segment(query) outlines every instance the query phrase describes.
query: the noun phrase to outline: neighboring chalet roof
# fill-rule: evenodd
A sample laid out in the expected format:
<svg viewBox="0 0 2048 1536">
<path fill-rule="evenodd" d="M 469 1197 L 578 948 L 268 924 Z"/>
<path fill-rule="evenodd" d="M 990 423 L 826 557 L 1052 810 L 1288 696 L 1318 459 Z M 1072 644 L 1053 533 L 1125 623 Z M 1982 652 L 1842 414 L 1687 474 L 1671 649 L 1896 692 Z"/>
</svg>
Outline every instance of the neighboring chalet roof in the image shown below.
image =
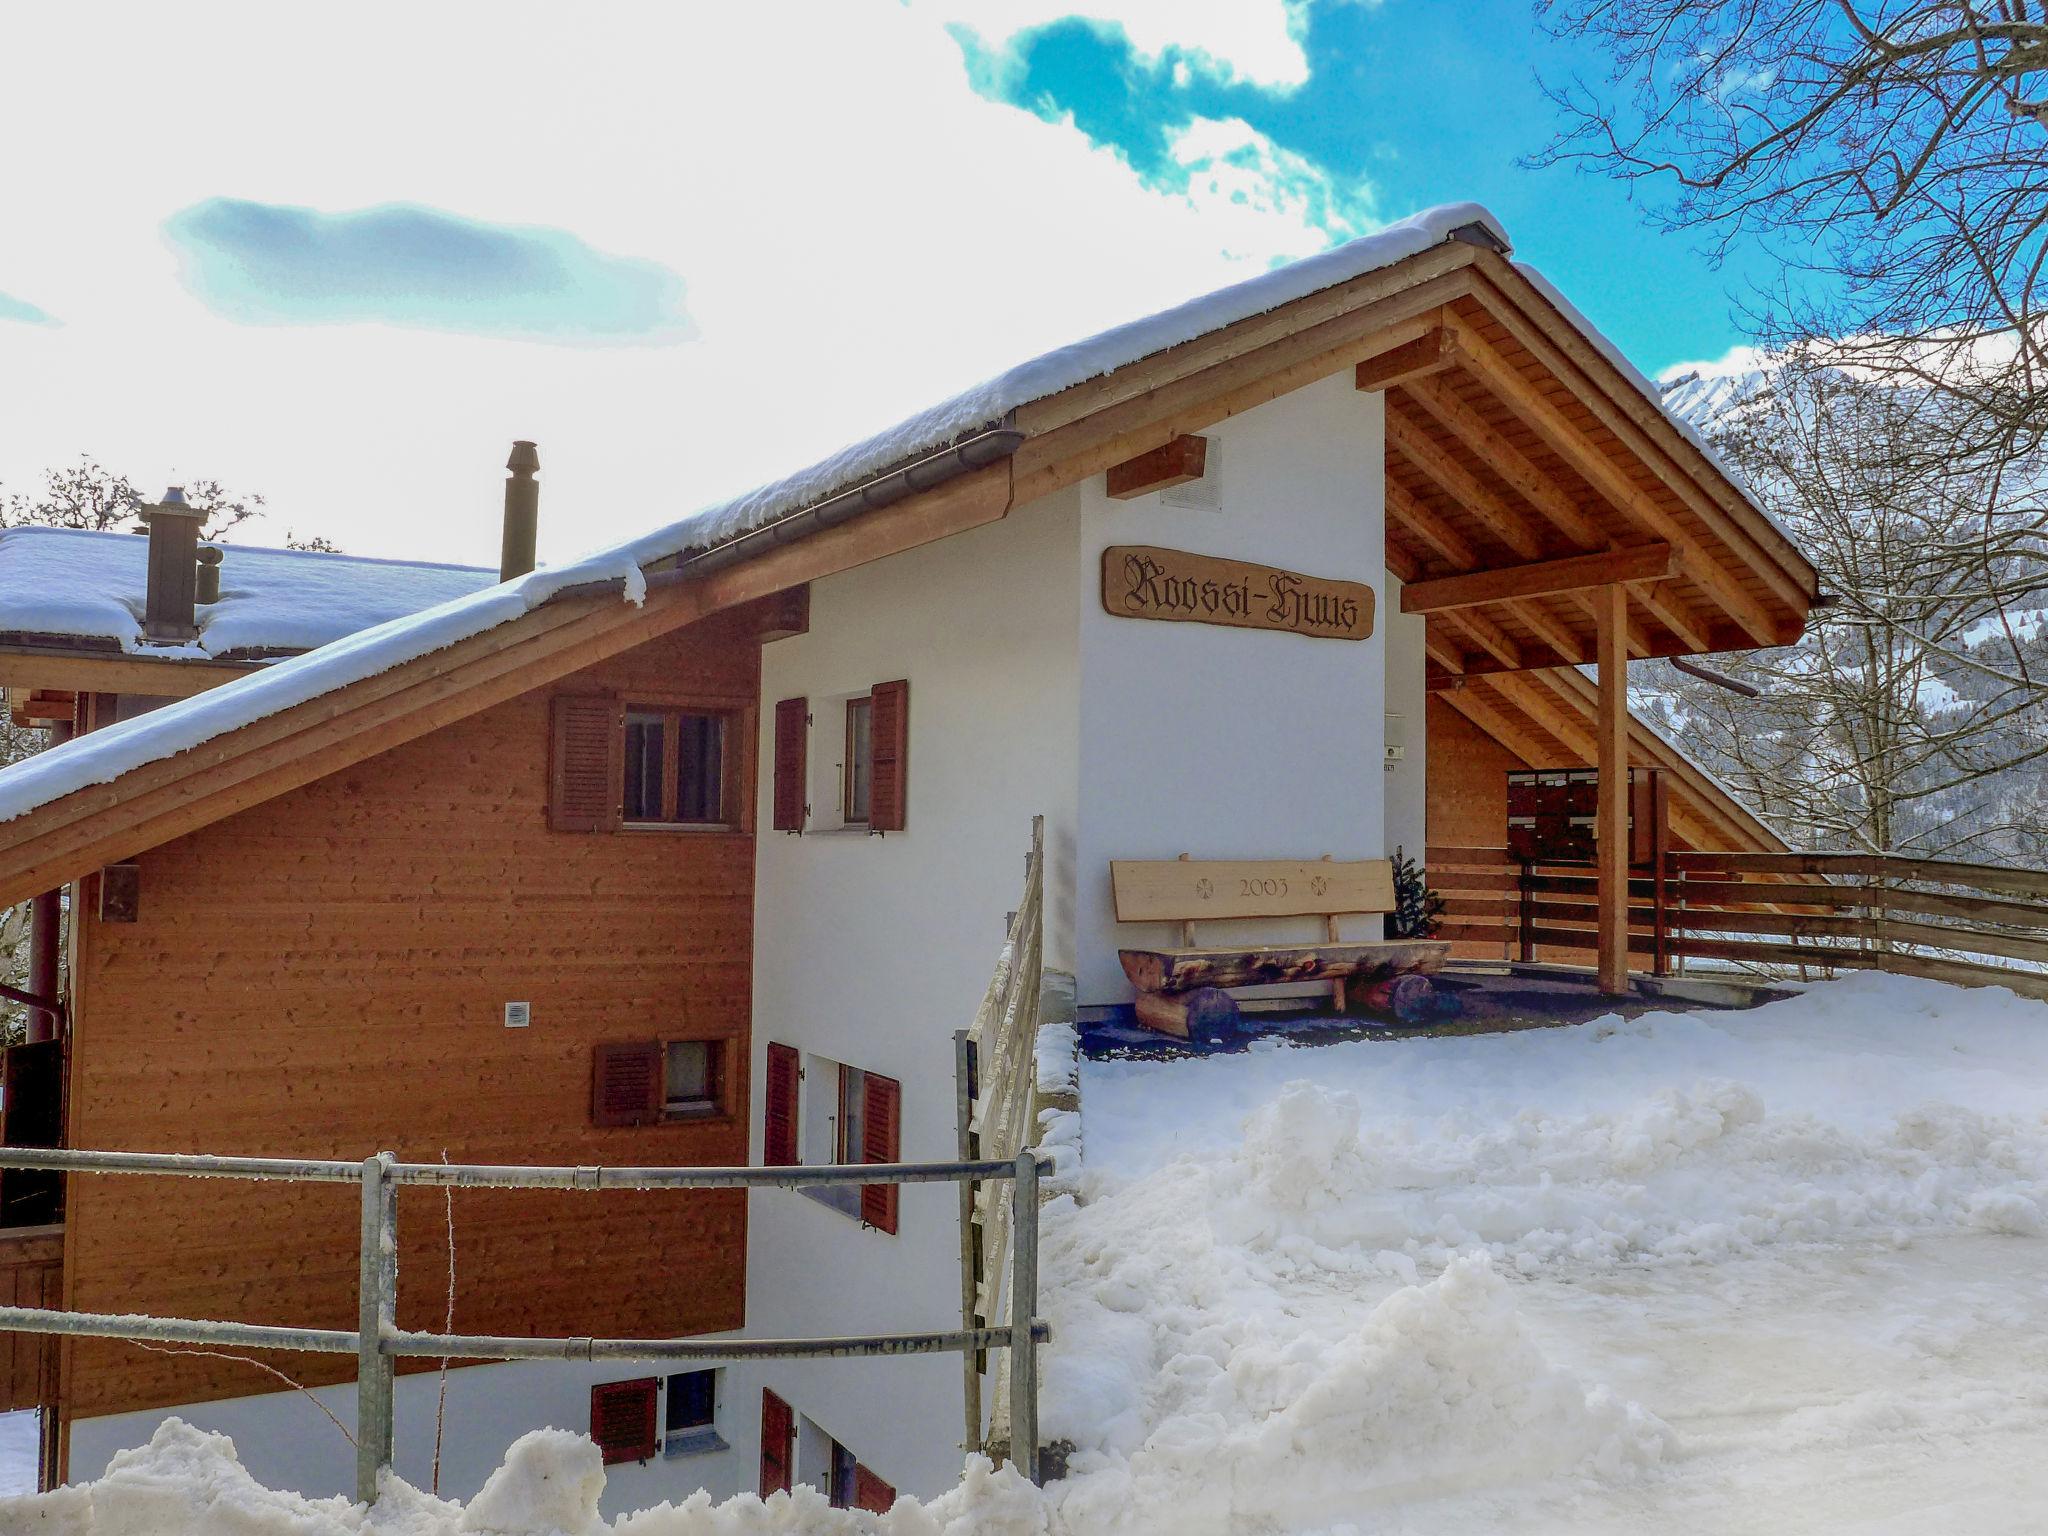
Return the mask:
<svg viewBox="0 0 2048 1536">
<path fill-rule="evenodd" d="M 1665 655 L 1784 642 L 1798 635 L 1816 591 L 1813 569 L 1609 345 L 1560 308 L 1539 280 L 1506 259 L 1506 235 L 1482 207 L 1458 204 L 1430 210 L 1376 234 L 1036 358 L 798 473 L 587 557 L 400 618 L 52 750 L 0 772 L 0 903 L 18 899 L 149 847 L 724 608 L 1001 518 L 1017 507 L 1328 375 L 1356 367 L 1358 387 L 1388 391 L 1388 565 L 1409 582 L 1637 545 L 1671 549 L 1663 576 L 1632 588 L 1630 645 L 1638 655 Z M 1592 655 L 1591 620 L 1573 601 L 1511 595 L 1472 599 L 1428 620 L 1430 665 L 1439 676 L 1585 661 Z"/>
<path fill-rule="evenodd" d="M 114 651 L 165 659 L 253 660 L 298 653 L 497 584 L 495 569 L 216 543 L 223 554 L 220 599 L 195 609 L 199 635 L 183 646 L 143 640 L 148 544 L 145 535 L 32 526 L 0 529 L 0 644 Z"/>
<path fill-rule="evenodd" d="M 1433 693 L 1526 764 L 1536 768 L 1586 767 L 1594 765 L 1598 695 L 1596 682 L 1574 667 L 1470 677 Z M 1789 845 L 1729 787 L 1632 708 L 1628 721 L 1630 763 L 1662 768 L 1672 791 L 1672 828 L 1692 847 L 1720 851 L 1783 852 Z"/>
</svg>

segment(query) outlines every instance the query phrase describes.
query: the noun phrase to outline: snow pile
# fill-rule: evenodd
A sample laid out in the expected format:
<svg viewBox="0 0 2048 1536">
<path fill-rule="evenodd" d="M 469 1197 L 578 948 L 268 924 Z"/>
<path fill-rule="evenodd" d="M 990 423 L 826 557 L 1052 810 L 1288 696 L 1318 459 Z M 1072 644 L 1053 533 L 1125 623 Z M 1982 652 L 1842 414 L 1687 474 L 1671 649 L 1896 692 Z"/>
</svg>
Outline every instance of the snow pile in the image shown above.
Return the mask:
<svg viewBox="0 0 2048 1536">
<path fill-rule="evenodd" d="M 2048 1009 L 1998 989 L 1969 990 L 1866 972 L 1748 1014 L 1665 1013 L 1513 1035 L 1335 1046 L 1307 1054 L 1273 1043 L 1242 1056 L 1181 1063 L 1091 1062 L 1084 1077 L 1090 1160 L 1106 1179 L 1135 1173 L 1166 1182 L 1198 1171 L 1219 1190 L 1207 1214 L 1219 1234 L 1282 1263 L 1400 1276 L 1475 1250 L 1524 1273 L 1558 1261 L 1599 1266 L 1728 1258 L 1780 1243 L 1886 1239 L 1939 1230 L 2048 1231 Z"/>
<path fill-rule="evenodd" d="M 766 1500 L 743 1494 L 716 1506 L 703 1494 L 604 1523 L 597 1510 L 606 1478 L 597 1449 L 585 1436 L 547 1429 L 524 1435 L 466 1509 L 390 1478 L 372 1511 L 342 1498 L 315 1500 L 263 1488 L 242 1467 L 228 1438 L 170 1419 L 145 1447 L 116 1455 L 99 1481 L 29 1498 L 0 1501 L 0 1536 L 400 1536 L 814 1536 L 879 1532 L 891 1536 L 1036 1536 L 1046 1531 L 1043 1495 L 1020 1477 L 975 1457 L 958 1487 L 927 1505 L 905 1498 L 885 1517 L 833 1509 L 818 1491 L 805 1487 Z"/>
<path fill-rule="evenodd" d="M 199 637 L 187 646 L 143 643 L 148 541 L 143 535 L 25 526 L 0 530 L 0 630 L 106 639 L 117 642 L 124 652 L 196 660 L 250 652 L 306 650 L 496 585 L 496 570 L 224 544 L 219 601 L 195 607 Z"/>
</svg>

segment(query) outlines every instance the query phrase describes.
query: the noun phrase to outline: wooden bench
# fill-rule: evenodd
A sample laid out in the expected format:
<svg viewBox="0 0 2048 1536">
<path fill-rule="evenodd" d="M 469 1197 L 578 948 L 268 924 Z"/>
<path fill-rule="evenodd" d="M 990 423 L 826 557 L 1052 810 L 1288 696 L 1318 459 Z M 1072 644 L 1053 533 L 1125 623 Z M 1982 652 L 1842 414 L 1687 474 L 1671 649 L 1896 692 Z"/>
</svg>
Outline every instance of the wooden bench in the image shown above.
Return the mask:
<svg viewBox="0 0 2048 1536">
<path fill-rule="evenodd" d="M 1423 939 L 1348 941 L 1338 938 L 1339 916 L 1389 913 L 1395 906 L 1391 861 L 1382 859 L 1355 861 L 1195 861 L 1184 855 L 1173 861 L 1111 861 L 1116 918 L 1120 922 L 1174 922 L 1180 925 L 1179 948 L 1119 950 L 1122 967 L 1137 993 L 1135 1011 L 1141 1025 L 1182 1038 L 1215 1038 L 1236 1030 L 1241 1010 L 1225 988 L 1331 981 L 1337 984 L 1339 1005 L 1347 1010 L 1388 1010 L 1411 1021 L 1428 1015 L 1433 999 L 1428 977 L 1448 956 L 1448 942 Z M 1195 922 L 1306 916 L 1324 919 L 1323 942 L 1198 946 Z"/>
</svg>

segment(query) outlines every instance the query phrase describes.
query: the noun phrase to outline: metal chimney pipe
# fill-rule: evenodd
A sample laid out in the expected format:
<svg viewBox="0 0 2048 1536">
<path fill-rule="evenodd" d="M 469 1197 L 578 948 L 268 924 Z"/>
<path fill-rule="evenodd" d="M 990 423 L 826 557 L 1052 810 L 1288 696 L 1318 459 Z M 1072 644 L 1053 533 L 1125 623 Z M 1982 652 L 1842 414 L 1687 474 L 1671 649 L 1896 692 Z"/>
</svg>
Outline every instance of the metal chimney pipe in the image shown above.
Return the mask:
<svg viewBox="0 0 2048 1536">
<path fill-rule="evenodd" d="M 198 536 L 204 516 L 186 503 L 182 487 L 171 486 L 161 502 L 139 509 L 148 534 L 144 635 L 152 641 L 189 641 L 199 634 L 194 613 Z"/>
<path fill-rule="evenodd" d="M 527 440 L 515 440 L 506 467 L 512 472 L 505 484 L 500 581 L 508 581 L 533 571 L 536 561 L 536 550 L 539 488 L 535 477 L 540 466 L 535 442 Z"/>
<path fill-rule="evenodd" d="M 198 568 L 195 600 L 198 605 L 209 605 L 220 601 L 221 567 L 225 553 L 217 547 L 207 546 L 199 549 L 197 553 Z"/>
</svg>

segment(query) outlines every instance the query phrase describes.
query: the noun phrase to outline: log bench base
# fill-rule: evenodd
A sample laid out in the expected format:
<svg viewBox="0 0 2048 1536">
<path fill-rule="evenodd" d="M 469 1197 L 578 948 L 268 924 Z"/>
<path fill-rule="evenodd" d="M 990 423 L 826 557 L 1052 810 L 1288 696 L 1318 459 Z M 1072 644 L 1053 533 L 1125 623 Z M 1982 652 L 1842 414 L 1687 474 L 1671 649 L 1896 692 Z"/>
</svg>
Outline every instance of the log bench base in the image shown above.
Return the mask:
<svg viewBox="0 0 2048 1536">
<path fill-rule="evenodd" d="M 1448 956 L 1448 943 L 1434 940 L 1388 940 L 1268 948 L 1120 950 L 1120 961 L 1137 994 L 1134 1009 L 1137 1021 L 1148 1028 L 1181 1038 L 1208 1041 L 1229 1037 L 1240 1028 L 1241 1008 L 1225 988 L 1342 980 L 1346 1012 L 1392 1013 L 1404 1022 L 1417 1023 L 1433 1016 L 1437 1002 L 1428 974 L 1437 970 Z"/>
</svg>

